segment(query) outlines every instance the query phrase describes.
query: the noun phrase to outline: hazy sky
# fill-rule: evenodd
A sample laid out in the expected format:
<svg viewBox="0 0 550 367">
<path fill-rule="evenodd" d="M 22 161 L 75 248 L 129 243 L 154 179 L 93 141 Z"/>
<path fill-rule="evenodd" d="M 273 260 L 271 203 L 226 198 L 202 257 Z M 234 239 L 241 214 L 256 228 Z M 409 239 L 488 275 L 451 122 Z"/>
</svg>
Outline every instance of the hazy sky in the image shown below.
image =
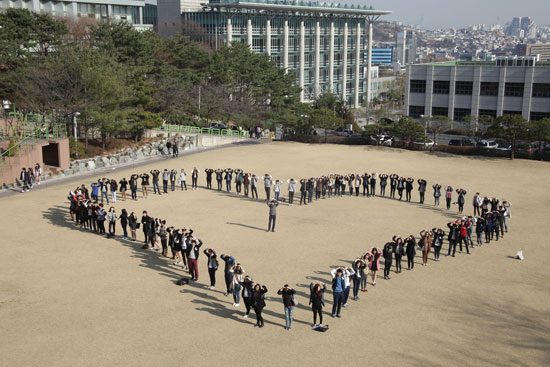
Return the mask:
<svg viewBox="0 0 550 367">
<path fill-rule="evenodd" d="M 457 0 L 453 1 L 443 0 L 335 0 L 339 2 L 352 4 L 371 5 L 376 9 L 393 11 L 393 15 L 382 17 L 389 20 L 395 20 L 413 24 L 420 24 L 427 28 L 444 27 L 454 26 L 459 27 L 466 26 L 470 24 L 493 24 L 497 23 L 504 24 L 516 16 L 529 16 L 533 18 L 536 24 L 550 24 L 550 0 Z"/>
</svg>

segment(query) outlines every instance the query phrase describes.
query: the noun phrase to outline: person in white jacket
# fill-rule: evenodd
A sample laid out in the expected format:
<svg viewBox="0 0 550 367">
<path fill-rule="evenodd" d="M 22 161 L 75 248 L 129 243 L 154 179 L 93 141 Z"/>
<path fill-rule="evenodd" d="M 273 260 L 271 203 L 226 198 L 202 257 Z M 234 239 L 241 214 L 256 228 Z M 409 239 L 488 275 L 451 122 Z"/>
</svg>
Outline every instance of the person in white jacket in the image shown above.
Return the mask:
<svg viewBox="0 0 550 367">
<path fill-rule="evenodd" d="M 182 190 L 183 192 L 184 188 L 187 192 L 186 179 L 187 174 L 183 168 L 182 168 L 180 173 L 179 178 L 178 180 Z"/>
<path fill-rule="evenodd" d="M 296 189 L 296 185 L 297 181 L 293 178 L 287 180 L 288 185 L 289 201 L 288 205 L 291 206 L 293 206 L 293 200 Z"/>
<path fill-rule="evenodd" d="M 277 179 L 277 180 L 274 181 L 273 186 L 273 188 L 276 202 L 277 201 L 279 201 L 279 199 L 281 188 L 281 181 Z"/>
</svg>

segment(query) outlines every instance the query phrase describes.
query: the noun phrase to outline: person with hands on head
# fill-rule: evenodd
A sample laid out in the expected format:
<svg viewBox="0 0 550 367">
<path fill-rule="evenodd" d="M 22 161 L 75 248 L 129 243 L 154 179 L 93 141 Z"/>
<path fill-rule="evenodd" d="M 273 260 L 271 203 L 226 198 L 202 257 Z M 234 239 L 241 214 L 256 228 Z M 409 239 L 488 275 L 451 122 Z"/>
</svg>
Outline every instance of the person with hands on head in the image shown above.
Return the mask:
<svg viewBox="0 0 550 367">
<path fill-rule="evenodd" d="M 215 275 L 218 268 L 218 263 L 217 256 L 215 252 L 212 248 L 208 248 L 204 250 L 204 254 L 208 257 L 208 263 L 207 261 L 209 275 L 210 279 L 210 289 L 215 289 L 216 280 L 216 276 Z"/>
<path fill-rule="evenodd" d="M 293 319 L 293 315 L 295 304 L 296 306 L 295 295 L 296 291 L 294 289 L 290 288 L 288 284 L 286 284 L 278 290 L 277 294 L 282 296 L 285 314 L 285 321 L 286 323 L 285 330 L 290 330 L 292 326 Z"/>
<path fill-rule="evenodd" d="M 262 309 L 266 306 L 265 301 L 265 295 L 268 291 L 265 285 L 260 285 L 258 282 L 254 285 L 252 298 L 253 304 L 253 308 L 256 314 L 257 322 L 256 326 L 260 328 L 264 327 L 264 321 L 262 315 Z"/>
<path fill-rule="evenodd" d="M 313 328 L 322 327 L 323 323 L 323 319 L 322 310 L 325 305 L 324 300 L 324 293 L 326 289 L 326 285 L 317 281 L 310 284 L 310 297 L 309 304 L 311 305 L 313 314 Z M 319 324 L 317 324 L 317 314 L 319 317 Z"/>
<path fill-rule="evenodd" d="M 269 216 L 268 227 L 267 232 L 272 231 L 270 232 L 274 232 L 276 220 L 276 209 L 279 204 L 279 202 L 275 199 L 271 199 L 271 200 L 267 205 L 269 208 Z"/>
</svg>

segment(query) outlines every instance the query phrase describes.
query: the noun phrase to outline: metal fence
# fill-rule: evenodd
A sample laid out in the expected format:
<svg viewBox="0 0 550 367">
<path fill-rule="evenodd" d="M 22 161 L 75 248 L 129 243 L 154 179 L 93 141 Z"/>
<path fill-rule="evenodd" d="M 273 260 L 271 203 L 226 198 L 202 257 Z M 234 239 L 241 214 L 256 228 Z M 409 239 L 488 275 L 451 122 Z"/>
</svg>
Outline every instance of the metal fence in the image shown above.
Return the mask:
<svg viewBox="0 0 550 367">
<path fill-rule="evenodd" d="M 183 133 L 203 134 L 212 135 L 232 136 L 245 137 L 249 137 L 248 131 L 238 130 L 225 129 L 209 128 L 204 128 L 193 126 L 176 125 L 170 124 L 166 124 L 159 128 L 155 128 L 154 131 L 164 132 Z"/>
</svg>

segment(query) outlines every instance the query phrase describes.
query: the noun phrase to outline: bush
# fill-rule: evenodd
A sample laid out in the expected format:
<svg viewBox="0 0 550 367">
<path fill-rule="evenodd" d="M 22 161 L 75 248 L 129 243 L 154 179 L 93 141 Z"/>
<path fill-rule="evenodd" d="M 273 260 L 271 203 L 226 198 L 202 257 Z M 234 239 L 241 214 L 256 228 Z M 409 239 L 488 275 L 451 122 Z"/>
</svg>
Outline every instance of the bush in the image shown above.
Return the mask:
<svg viewBox="0 0 550 367">
<path fill-rule="evenodd" d="M 14 157 L 17 153 L 19 149 L 16 145 L 15 141 L 13 139 L 9 139 L 9 144 L 6 150 L 7 151 L 6 155 L 9 157 Z"/>
</svg>

